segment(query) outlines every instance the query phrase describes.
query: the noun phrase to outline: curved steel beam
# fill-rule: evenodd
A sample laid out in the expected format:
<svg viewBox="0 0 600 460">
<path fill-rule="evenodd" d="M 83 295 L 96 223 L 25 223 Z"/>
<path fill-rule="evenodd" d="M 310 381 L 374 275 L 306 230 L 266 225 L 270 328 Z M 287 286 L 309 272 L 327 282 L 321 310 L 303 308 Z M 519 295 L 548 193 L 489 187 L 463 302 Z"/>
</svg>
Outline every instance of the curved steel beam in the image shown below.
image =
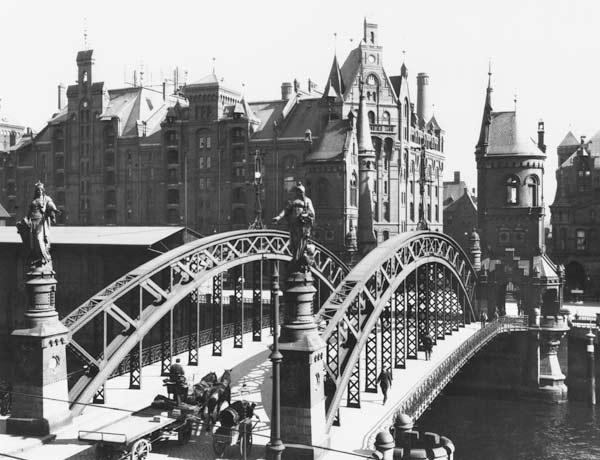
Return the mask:
<svg viewBox="0 0 600 460">
<path fill-rule="evenodd" d="M 325 325 L 322 329 L 321 336 L 326 343 L 342 323 L 348 325 L 348 334 L 355 335 L 356 343 L 342 367 L 338 376 L 332 376 L 336 381 L 336 390 L 327 414 L 327 429 L 331 426 L 354 368 L 367 341 L 370 332 L 375 327 L 382 310 L 400 284 L 413 272 L 424 264 L 435 263 L 445 266 L 458 282 L 459 289 L 464 293 L 467 304 L 462 307 L 472 309 L 473 290 L 476 275 L 466 255 L 454 240 L 446 235 L 435 232 L 412 232 L 400 235 L 385 242 L 372 251 L 356 265 L 340 285 L 323 305 L 318 313 L 317 320 Z M 369 313 L 366 318 L 359 318 L 358 330 L 354 331 L 350 326 L 349 309 L 360 298 L 367 304 Z M 338 352 L 338 362 L 341 367 L 342 363 Z"/>
</svg>

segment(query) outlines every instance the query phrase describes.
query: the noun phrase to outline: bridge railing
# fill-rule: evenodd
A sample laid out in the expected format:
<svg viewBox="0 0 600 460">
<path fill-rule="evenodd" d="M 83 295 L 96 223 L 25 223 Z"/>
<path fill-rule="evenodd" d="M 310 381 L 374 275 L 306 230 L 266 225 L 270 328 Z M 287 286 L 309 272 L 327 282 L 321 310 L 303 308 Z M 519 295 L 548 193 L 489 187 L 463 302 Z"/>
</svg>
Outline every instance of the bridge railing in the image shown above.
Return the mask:
<svg viewBox="0 0 600 460">
<path fill-rule="evenodd" d="M 149 365 L 162 361 L 165 349 L 169 347 L 169 341 L 165 341 L 142 349 L 142 356 L 141 361 L 143 367 Z M 182 336 L 173 340 L 172 357 L 189 351 L 190 338 L 195 338 L 196 332 Z M 197 343 L 199 348 L 213 343 L 213 328 L 200 330 L 199 338 Z M 130 359 L 132 355 L 128 355 L 118 366 L 109 378 L 112 378 L 123 375 L 129 372 L 131 367 Z M 228 323 L 223 325 L 222 340 L 234 337 L 234 323 Z M 246 333 L 252 332 L 253 318 L 249 318 L 243 321 L 243 332 Z M 264 314 L 262 321 L 263 328 L 270 328 L 271 324 L 271 314 Z"/>
<path fill-rule="evenodd" d="M 570 318 L 572 328 L 579 328 L 587 329 L 591 328 L 598 328 L 598 317 L 594 315 L 575 315 Z"/>
<path fill-rule="evenodd" d="M 477 331 L 460 345 L 438 366 L 434 368 L 416 383 L 402 401 L 399 407 L 399 411 L 408 414 L 415 420 L 422 414 L 435 398 L 457 373 L 473 356 L 478 351 L 496 336 L 501 333 L 527 330 L 527 315 L 517 317 L 504 317 L 490 322 L 483 328 Z"/>
</svg>

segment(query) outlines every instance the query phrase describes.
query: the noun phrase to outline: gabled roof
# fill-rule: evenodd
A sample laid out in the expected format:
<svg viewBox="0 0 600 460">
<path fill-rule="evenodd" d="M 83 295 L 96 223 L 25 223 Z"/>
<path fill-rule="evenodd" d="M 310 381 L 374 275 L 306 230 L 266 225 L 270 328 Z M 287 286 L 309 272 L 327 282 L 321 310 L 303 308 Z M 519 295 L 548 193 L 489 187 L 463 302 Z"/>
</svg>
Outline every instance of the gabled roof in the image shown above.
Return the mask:
<svg viewBox="0 0 600 460">
<path fill-rule="evenodd" d="M 317 148 L 307 156 L 306 161 L 321 161 L 330 160 L 340 156 L 351 147 L 353 134 L 352 127 L 349 120 L 339 120 L 332 120 L 328 122 L 318 144 Z"/>
<path fill-rule="evenodd" d="M 467 188 L 466 183 L 462 180 L 458 182 L 443 182 L 443 205 L 446 205 L 456 201 L 464 194 L 465 188 Z"/>
<path fill-rule="evenodd" d="M 194 82 L 186 86 L 206 86 L 217 85 L 224 80 L 219 80 L 219 79 L 215 73 L 211 73 Z"/>
<path fill-rule="evenodd" d="M 0 202 L 0 219 L 3 218 L 10 218 L 10 215 L 2 205 Z"/>
<path fill-rule="evenodd" d="M 125 88 L 109 90 L 109 102 L 104 111 L 100 116 L 101 119 L 108 119 L 117 118 L 120 120 L 119 127 L 119 136 L 138 136 L 138 122 L 146 122 L 146 136 L 151 134 L 160 129 L 160 124 L 166 115 L 168 109 L 178 103 L 186 105 L 178 96 L 170 96 L 163 100 L 161 92 L 156 91 L 143 87 L 132 87 L 130 88 Z"/>
<path fill-rule="evenodd" d="M 579 144 L 579 142 L 575 136 L 572 132 L 573 131 L 569 131 L 561 142 L 558 146 L 558 147 L 569 146 L 574 146 Z"/>
<path fill-rule="evenodd" d="M 441 130 L 441 128 L 435 117 L 435 115 L 432 115 L 431 119 L 427 122 L 426 127 L 426 129 L 429 129 L 431 127 L 434 131 L 437 130 Z"/>
<path fill-rule="evenodd" d="M 274 134 L 274 130 L 275 122 L 279 123 L 280 130 L 278 134 L 278 138 L 303 138 L 306 129 L 310 129 L 314 136 L 320 131 L 320 109 L 319 104 L 321 97 L 315 98 L 298 98 L 294 104 L 287 108 L 290 111 L 284 114 L 284 109 L 291 102 L 281 100 L 251 103 L 249 105 L 255 117 L 261 122 L 252 138 L 255 139 L 271 139 Z"/>
<path fill-rule="evenodd" d="M 463 193 L 460 197 L 444 206 L 444 213 L 448 212 L 452 212 L 452 211 L 460 206 L 465 206 L 472 207 L 476 212 L 477 208 L 477 205 L 472 196 L 468 193 Z"/>
<path fill-rule="evenodd" d="M 525 130 L 520 126 L 516 111 L 509 111 L 505 112 L 492 112 L 489 132 L 487 156 L 500 155 L 526 155 L 545 156 L 532 139 L 525 134 Z"/>
</svg>

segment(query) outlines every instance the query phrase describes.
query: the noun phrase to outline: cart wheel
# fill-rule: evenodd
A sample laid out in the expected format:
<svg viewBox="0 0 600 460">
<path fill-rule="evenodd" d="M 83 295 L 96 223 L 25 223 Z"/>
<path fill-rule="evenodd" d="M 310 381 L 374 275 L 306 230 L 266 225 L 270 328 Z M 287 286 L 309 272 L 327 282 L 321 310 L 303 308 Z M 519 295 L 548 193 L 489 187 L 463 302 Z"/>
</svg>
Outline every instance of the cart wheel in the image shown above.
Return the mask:
<svg viewBox="0 0 600 460">
<path fill-rule="evenodd" d="M 143 460 L 149 455 L 152 446 L 149 440 L 143 438 L 138 440 L 132 445 L 131 450 L 131 460 Z"/>
<path fill-rule="evenodd" d="M 177 431 L 178 437 L 178 443 L 179 445 L 183 445 L 187 444 L 190 440 L 192 435 L 192 427 L 190 423 L 186 423 L 186 425 L 185 425 Z"/>
<path fill-rule="evenodd" d="M 249 432 L 247 434 L 247 455 L 251 455 L 252 447 L 253 443 L 253 439 L 252 434 L 253 433 Z"/>
<path fill-rule="evenodd" d="M 227 443 L 225 441 L 221 440 L 217 437 L 213 437 L 213 449 L 215 454 L 217 458 L 222 458 L 225 452 L 227 447 Z"/>
<path fill-rule="evenodd" d="M 240 456 L 240 458 L 244 459 L 247 455 L 247 437 L 245 434 L 241 433 L 238 441 Z M 246 451 L 246 455 L 245 457 L 245 453 Z"/>
</svg>

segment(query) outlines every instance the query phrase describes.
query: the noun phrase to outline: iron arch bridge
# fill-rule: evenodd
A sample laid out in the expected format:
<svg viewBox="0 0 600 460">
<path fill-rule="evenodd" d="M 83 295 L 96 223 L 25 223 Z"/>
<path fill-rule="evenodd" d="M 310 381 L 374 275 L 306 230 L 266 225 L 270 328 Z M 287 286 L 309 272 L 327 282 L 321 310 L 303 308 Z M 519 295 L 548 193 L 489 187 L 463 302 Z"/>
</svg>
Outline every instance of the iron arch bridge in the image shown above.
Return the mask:
<svg viewBox="0 0 600 460">
<path fill-rule="evenodd" d="M 70 339 L 69 348 L 86 366 L 88 371 L 79 377 L 70 390 L 71 411 L 77 415 L 98 392 L 102 393 L 104 383 L 115 371 L 122 361 L 130 356 L 130 388 L 139 388 L 142 362 L 141 355 L 141 343 L 145 335 L 166 316 L 171 314 L 171 326 L 173 309 L 188 296 L 199 298 L 201 286 L 211 285 L 212 291 L 208 303 L 221 308 L 220 315 L 213 316 L 213 354 L 220 356 L 223 336 L 223 273 L 229 270 L 243 269 L 244 264 L 254 264 L 253 279 L 253 306 L 262 305 L 263 279 L 262 263 L 267 260 L 278 261 L 290 261 L 289 233 L 275 230 L 244 230 L 218 234 L 188 243 L 161 255 L 133 270 L 99 292 L 61 320 L 69 330 Z M 340 284 L 348 272 L 347 266 L 331 252 L 318 243 L 314 243 L 316 248 L 315 264 L 311 271 L 324 286 L 332 291 Z M 99 320 L 103 323 L 103 348 L 98 358 L 77 341 L 75 335 Z M 238 282 L 236 277 L 233 300 L 237 307 L 241 305 L 242 319 L 233 325 L 234 347 L 242 346 L 243 327 L 244 277 L 242 272 Z M 116 305 L 121 299 L 137 298 L 137 317 Z M 107 334 L 107 317 L 124 329 L 110 338 Z M 197 349 L 199 338 L 198 334 L 194 337 L 197 342 L 190 346 L 190 360 L 197 359 Z M 259 341 L 262 328 L 262 308 L 258 324 L 252 326 L 253 335 L 258 334 Z"/>
<path fill-rule="evenodd" d="M 420 231 L 401 234 L 386 241 L 373 250 L 354 267 L 321 307 L 316 317 L 322 338 L 326 344 L 326 368 L 329 384 L 326 421 L 328 429 L 339 420 L 339 407 L 345 395 L 348 407 L 360 407 L 360 372 L 359 359 L 364 353 L 365 365 L 364 389 L 368 392 L 377 392 L 378 369 L 404 368 L 408 359 L 416 359 L 418 351 L 424 350 L 422 338 L 429 333 L 435 342 L 475 319 L 473 307 L 476 279 L 476 274 L 467 256 L 452 238 L 437 232 Z M 378 342 L 382 350 L 378 354 Z"/>
</svg>

